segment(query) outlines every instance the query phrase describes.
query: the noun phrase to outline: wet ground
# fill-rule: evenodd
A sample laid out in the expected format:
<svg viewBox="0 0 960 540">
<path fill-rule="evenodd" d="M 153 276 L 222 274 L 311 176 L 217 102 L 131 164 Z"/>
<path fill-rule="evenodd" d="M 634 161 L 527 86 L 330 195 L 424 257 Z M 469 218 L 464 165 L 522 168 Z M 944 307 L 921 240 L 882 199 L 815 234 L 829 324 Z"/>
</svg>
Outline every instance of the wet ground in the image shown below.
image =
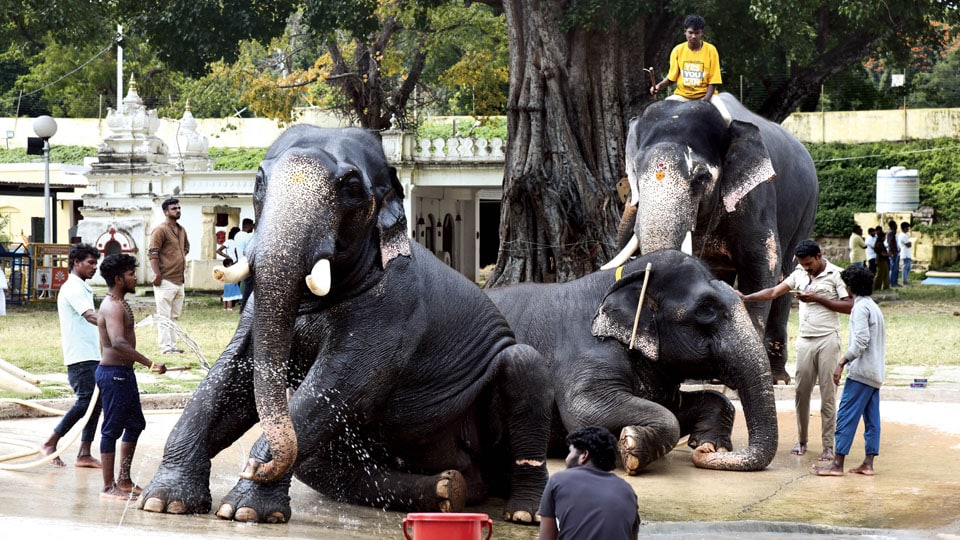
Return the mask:
<svg viewBox="0 0 960 540">
<path fill-rule="evenodd" d="M 689 448 L 680 447 L 637 477 L 625 477 L 636 489 L 644 522 L 640 535 L 670 538 L 786 538 L 813 535 L 835 538 L 869 536 L 876 538 L 960 538 L 960 476 L 956 475 L 960 452 L 960 400 L 955 385 L 934 383 L 959 376 L 960 372 L 926 374 L 931 381 L 929 388 L 887 387 L 882 395 L 881 454 L 876 461 L 877 476 L 846 475 L 838 478 L 820 478 L 809 473 L 820 451 L 818 402 L 812 405 L 810 453 L 799 458 L 788 453 L 796 441 L 791 387 L 777 387 L 780 437 L 778 456 L 765 471 L 750 473 L 705 471 L 692 467 Z M 135 504 L 100 499 L 101 471 L 72 468 L 76 448 L 63 454 L 68 466 L 62 470 L 49 465 L 24 471 L 0 471 L 0 534 L 6 538 L 22 538 L 32 534 L 44 538 L 283 538 L 344 539 L 403 538 L 401 524 L 405 514 L 335 503 L 295 481 L 292 490 L 293 517 L 288 525 L 245 524 L 221 521 L 212 515 L 173 516 L 141 512 Z M 135 480 L 145 487 L 159 463 L 166 436 L 178 417 L 177 410 L 147 414 L 148 426 L 141 439 L 133 466 Z M 22 450 L 11 441 L 37 446 L 57 422 L 54 418 L 9 418 L 9 407 L 0 422 L 0 456 Z M 215 458 L 211 483 L 214 506 L 233 485 L 250 446 L 258 432 L 253 431 Z M 536 539 L 536 529 L 499 522 L 501 500 L 467 510 L 487 513 L 494 518 L 494 538 Z M 860 433 L 848 458 L 848 468 L 859 464 L 864 452 Z M 145 396 L 145 407 L 167 407 L 177 403 L 168 397 Z M 744 446 L 748 434 L 740 417 L 734 431 L 734 445 Z M 563 468 L 562 460 L 550 460 L 551 472 Z"/>
</svg>

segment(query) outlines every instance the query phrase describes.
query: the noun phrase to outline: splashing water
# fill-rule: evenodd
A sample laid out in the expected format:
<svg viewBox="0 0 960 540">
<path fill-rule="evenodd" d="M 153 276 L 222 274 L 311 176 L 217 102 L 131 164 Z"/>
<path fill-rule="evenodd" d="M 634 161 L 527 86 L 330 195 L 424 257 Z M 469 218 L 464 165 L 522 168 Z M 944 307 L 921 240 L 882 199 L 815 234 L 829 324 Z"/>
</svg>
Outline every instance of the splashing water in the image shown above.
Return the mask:
<svg viewBox="0 0 960 540">
<path fill-rule="evenodd" d="M 160 315 L 152 314 L 135 324 L 135 327 L 157 325 L 165 328 L 172 329 L 180 340 L 184 342 L 191 351 L 196 355 L 201 366 L 205 371 L 209 371 L 211 366 L 201 351 L 199 346 L 193 338 L 171 319 Z"/>
</svg>

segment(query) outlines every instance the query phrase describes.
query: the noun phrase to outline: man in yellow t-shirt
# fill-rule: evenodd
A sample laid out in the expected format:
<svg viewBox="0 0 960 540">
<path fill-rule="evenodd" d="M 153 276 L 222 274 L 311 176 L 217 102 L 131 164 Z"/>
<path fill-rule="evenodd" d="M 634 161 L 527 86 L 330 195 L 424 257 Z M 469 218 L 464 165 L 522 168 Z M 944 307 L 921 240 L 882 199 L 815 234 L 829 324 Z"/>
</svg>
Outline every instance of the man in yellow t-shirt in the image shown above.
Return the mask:
<svg viewBox="0 0 960 540">
<path fill-rule="evenodd" d="M 709 102 L 715 91 L 715 86 L 722 83 L 718 50 L 711 44 L 703 41 L 703 31 L 706 23 L 702 16 L 693 14 L 686 17 L 684 23 L 686 42 L 676 45 L 670 55 L 670 69 L 668 75 L 661 81 L 650 88 L 651 96 L 672 84 L 677 82 L 677 87 L 671 98 L 687 100 L 700 99 Z"/>
</svg>

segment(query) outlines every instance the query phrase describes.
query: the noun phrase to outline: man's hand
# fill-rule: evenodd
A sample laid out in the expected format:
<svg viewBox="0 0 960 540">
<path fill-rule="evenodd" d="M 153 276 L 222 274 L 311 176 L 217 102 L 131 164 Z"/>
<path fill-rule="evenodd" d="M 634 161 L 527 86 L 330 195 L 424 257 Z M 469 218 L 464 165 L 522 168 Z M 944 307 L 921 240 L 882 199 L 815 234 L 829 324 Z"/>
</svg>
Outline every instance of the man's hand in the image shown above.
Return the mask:
<svg viewBox="0 0 960 540">
<path fill-rule="evenodd" d="M 162 276 L 159 274 L 155 274 L 152 283 L 155 286 L 160 286 L 160 285 L 162 281 Z"/>
<path fill-rule="evenodd" d="M 151 371 L 153 371 L 159 374 L 163 374 L 167 372 L 167 368 L 164 363 L 154 363 L 151 367 Z"/>
<path fill-rule="evenodd" d="M 842 375 L 843 369 L 845 364 L 842 362 L 837 365 L 833 374 L 833 378 L 835 385 L 839 385 Z"/>
</svg>

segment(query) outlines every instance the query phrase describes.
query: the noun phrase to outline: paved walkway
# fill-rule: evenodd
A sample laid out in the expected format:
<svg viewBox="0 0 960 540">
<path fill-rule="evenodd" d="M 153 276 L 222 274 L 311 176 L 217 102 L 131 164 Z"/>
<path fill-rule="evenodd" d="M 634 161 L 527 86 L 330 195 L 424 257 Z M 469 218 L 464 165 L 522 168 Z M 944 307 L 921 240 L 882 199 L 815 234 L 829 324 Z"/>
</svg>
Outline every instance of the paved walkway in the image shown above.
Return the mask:
<svg viewBox="0 0 960 540">
<path fill-rule="evenodd" d="M 820 478 L 809 473 L 819 451 L 819 402 L 812 405 L 810 454 L 799 457 L 788 454 L 796 439 L 791 386 L 778 388 L 779 451 L 774 461 L 765 471 L 750 473 L 707 471 L 692 467 L 689 449 L 681 446 L 637 477 L 626 477 L 638 493 L 644 524 L 641 535 L 668 538 L 788 538 L 819 533 L 836 539 L 866 535 L 887 538 L 960 538 L 960 480 L 955 473 L 960 445 L 960 368 L 895 372 L 882 395 L 882 444 L 874 478 L 848 474 L 840 478 Z M 402 538 L 400 526 L 405 514 L 342 504 L 328 500 L 296 481 L 292 489 L 293 518 L 287 525 L 225 523 L 212 515 L 172 516 L 142 512 L 133 505 L 99 499 L 100 471 L 72 468 L 76 449 L 64 454 L 68 467 L 60 470 L 49 465 L 21 472 L 0 471 L 0 527 L 4 537 L 19 538 L 30 534 L 68 538 L 238 538 Z M 165 439 L 179 415 L 179 411 L 148 413 L 148 427 L 142 436 L 133 468 L 136 482 L 146 485 L 159 464 Z M 38 445 L 56 423 L 54 418 L 11 418 L 10 408 L 0 408 L 0 456 L 19 450 L 9 440 Z M 232 486 L 250 446 L 258 433 L 256 428 L 214 460 L 211 488 L 215 506 Z M 494 538 L 536 538 L 536 529 L 499 522 L 502 501 L 469 510 L 488 513 L 495 519 Z M 184 396 L 143 396 L 147 408 L 168 409 L 182 403 Z M 733 434 L 736 447 L 745 446 L 747 434 L 740 414 Z M 862 459 L 862 439 L 859 434 L 848 460 L 852 468 Z M 910 381 L 921 374 L 928 379 L 928 388 L 911 388 L 895 381 Z M 563 467 L 562 460 L 549 461 L 553 472 Z"/>
</svg>

